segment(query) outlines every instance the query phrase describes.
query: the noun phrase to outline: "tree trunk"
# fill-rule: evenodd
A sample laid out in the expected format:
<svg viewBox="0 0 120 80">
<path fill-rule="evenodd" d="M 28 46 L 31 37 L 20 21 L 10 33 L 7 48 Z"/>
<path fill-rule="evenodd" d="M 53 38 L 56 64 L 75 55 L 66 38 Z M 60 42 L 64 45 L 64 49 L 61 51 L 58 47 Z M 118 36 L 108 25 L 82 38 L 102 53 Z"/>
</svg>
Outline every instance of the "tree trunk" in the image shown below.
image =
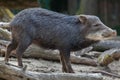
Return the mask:
<svg viewBox="0 0 120 80">
<path fill-rule="evenodd" d="M 78 0 L 68 0 L 68 13 L 71 14 L 75 14 L 77 10 L 78 2 Z"/>
<path fill-rule="evenodd" d="M 80 5 L 80 9 L 78 10 L 78 14 L 86 14 L 93 15 L 97 15 L 97 0 L 81 0 Z"/>
</svg>

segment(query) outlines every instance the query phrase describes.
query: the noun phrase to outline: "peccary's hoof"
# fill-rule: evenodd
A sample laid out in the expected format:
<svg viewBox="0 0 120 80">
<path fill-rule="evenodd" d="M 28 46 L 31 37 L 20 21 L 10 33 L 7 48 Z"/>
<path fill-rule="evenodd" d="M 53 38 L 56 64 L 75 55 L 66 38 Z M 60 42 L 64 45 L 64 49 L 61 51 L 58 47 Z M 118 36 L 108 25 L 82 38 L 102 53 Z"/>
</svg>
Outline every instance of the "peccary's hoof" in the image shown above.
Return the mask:
<svg viewBox="0 0 120 80">
<path fill-rule="evenodd" d="M 25 65 L 22 67 L 22 71 L 26 71 L 27 67 L 27 65 Z"/>
</svg>

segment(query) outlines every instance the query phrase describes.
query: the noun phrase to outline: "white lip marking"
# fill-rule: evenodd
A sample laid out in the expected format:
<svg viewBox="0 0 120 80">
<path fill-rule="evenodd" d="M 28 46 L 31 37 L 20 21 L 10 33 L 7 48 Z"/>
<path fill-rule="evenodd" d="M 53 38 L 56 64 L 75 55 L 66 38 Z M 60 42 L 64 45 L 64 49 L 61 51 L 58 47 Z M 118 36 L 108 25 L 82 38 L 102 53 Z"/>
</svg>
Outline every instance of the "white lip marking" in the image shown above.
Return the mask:
<svg viewBox="0 0 120 80">
<path fill-rule="evenodd" d="M 116 36 L 112 36 L 106 37 L 102 36 L 102 32 L 98 32 L 96 33 L 89 34 L 85 37 L 88 39 L 93 40 L 97 40 L 95 41 L 100 40 L 105 40 L 110 39 Z"/>
</svg>

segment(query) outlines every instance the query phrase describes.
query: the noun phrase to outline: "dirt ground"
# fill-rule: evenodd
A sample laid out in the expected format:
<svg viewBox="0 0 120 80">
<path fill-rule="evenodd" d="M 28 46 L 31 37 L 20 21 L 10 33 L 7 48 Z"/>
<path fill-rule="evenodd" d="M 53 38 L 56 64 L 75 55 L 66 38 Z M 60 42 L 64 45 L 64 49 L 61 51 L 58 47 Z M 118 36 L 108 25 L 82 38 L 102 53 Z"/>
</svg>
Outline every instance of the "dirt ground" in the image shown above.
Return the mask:
<svg viewBox="0 0 120 80">
<path fill-rule="evenodd" d="M 27 68 L 27 70 L 32 71 L 34 71 L 44 73 L 61 73 L 62 72 L 61 67 L 63 66 L 59 63 L 61 62 L 51 61 L 40 59 L 32 59 L 28 58 L 30 59 L 23 59 L 24 66 L 25 65 L 29 66 Z M 85 72 L 89 72 L 93 70 L 99 70 L 102 68 L 98 67 L 89 66 L 77 64 L 72 64 L 72 66 L 75 72 L 78 73 Z M 120 59 L 119 61 L 115 61 L 109 65 L 109 67 L 112 71 L 113 72 L 114 72 L 120 75 Z M 110 76 L 103 75 L 103 80 L 120 80 L 120 78 L 117 78 Z M 17 61 L 16 58 L 10 58 L 10 63 L 16 65 L 17 65 Z M 0 61 L 4 60 L 4 58 L 2 57 L 0 57 Z"/>
</svg>

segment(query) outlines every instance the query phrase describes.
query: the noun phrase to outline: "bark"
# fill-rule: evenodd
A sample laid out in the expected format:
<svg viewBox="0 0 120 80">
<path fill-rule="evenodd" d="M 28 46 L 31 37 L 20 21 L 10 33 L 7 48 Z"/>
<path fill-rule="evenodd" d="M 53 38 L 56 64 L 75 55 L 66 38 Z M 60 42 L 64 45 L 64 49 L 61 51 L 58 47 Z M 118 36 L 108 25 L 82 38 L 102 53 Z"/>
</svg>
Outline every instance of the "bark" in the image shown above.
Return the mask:
<svg viewBox="0 0 120 80">
<path fill-rule="evenodd" d="M 9 22 L 0 22 L 0 28 L 6 29 L 10 30 Z"/>
<path fill-rule="evenodd" d="M 8 30 L 10 30 L 9 23 L 7 22 L 0 22 L 0 39 L 7 40 L 7 41 L 11 40 L 11 32 Z"/>
<path fill-rule="evenodd" d="M 98 58 L 98 61 L 97 61 L 99 65 L 103 66 L 107 66 L 112 62 L 115 60 L 119 60 L 120 58 L 120 48 L 114 48 L 116 49 L 112 49 L 104 51 Z"/>
<path fill-rule="evenodd" d="M 11 40 L 11 32 L 10 32 L 6 29 L 4 29 L 0 28 L 0 39 L 6 40 L 10 41 L 8 40 Z"/>
<path fill-rule="evenodd" d="M 97 43 L 92 45 L 93 46 L 93 50 L 99 51 L 103 51 L 114 48 L 120 48 L 120 44 L 119 46 L 120 42 L 119 40 L 104 40 L 106 41 L 101 41 Z"/>
<path fill-rule="evenodd" d="M 72 74 L 66 73 L 40 73 L 28 71 L 24 71 L 20 68 L 10 65 L 7 65 L 2 62 L 0 62 L 0 79 L 5 80 L 102 80 L 102 75 L 99 73 L 78 73 L 76 74 L 72 73 L 74 74 L 70 73 Z"/>
<path fill-rule="evenodd" d="M 11 19 L 15 16 L 13 14 L 9 9 L 4 7 L 0 7 L 0 21 L 8 22 L 12 20 Z"/>
</svg>

